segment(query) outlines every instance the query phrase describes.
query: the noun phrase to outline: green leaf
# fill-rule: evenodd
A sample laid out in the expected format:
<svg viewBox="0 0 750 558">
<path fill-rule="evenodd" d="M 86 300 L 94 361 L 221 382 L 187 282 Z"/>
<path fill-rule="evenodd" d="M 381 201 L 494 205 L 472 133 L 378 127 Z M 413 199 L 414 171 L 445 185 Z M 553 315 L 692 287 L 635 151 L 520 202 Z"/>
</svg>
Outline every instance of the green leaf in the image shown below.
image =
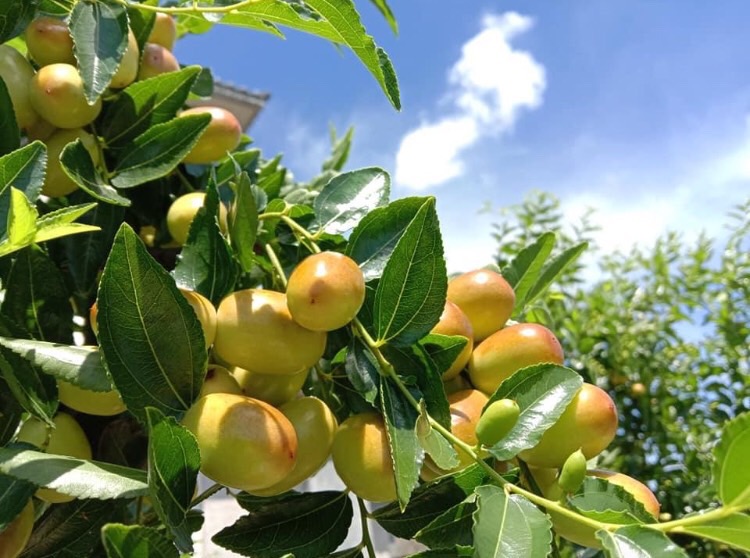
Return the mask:
<svg viewBox="0 0 750 558">
<path fill-rule="evenodd" d="M 676 528 L 671 532 L 678 533 L 682 533 L 711 540 L 723 544 L 748 552 L 750 552 L 750 516 L 743 513 L 735 513 L 719 519 L 706 521 L 699 524 Z"/>
<path fill-rule="evenodd" d="M 210 122 L 211 118 L 210 114 L 199 114 L 175 118 L 168 122 L 153 126 L 133 140 L 133 144 L 119 160 L 113 174 L 112 183 L 116 188 L 131 188 L 167 175 L 182 161 L 195 145 Z"/>
<path fill-rule="evenodd" d="M 150 407 L 146 409 L 149 432 L 148 482 L 151 500 L 159 517 L 174 537 L 177 547 L 183 552 L 193 552 L 193 547 L 189 529 L 186 523 L 191 501 L 196 487 L 197 476 L 200 465 L 200 455 L 198 446 L 194 436 L 171 417 L 167 418 L 156 409 Z"/>
<path fill-rule="evenodd" d="M 386 0 L 370 0 L 372 3 L 384 17 L 394 34 L 398 35 L 398 24 L 394 14 L 392 10 L 388 4 Z"/>
<path fill-rule="evenodd" d="M 428 525 L 445 511 L 465 500 L 467 496 L 473 493 L 474 489 L 487 481 L 486 472 L 478 465 L 473 465 L 452 476 L 444 477 L 428 484 L 423 484 L 415 489 L 406 508 L 402 511 L 398 502 L 388 504 L 372 512 L 372 517 L 386 531 L 399 538 L 410 539 L 414 537 L 418 531 Z"/>
<path fill-rule="evenodd" d="M 191 224 L 187 241 L 180 254 L 174 272 L 176 283 L 181 288 L 197 291 L 216 305 L 229 293 L 233 290 L 237 276 L 237 269 L 228 243 L 221 233 L 219 222 L 219 197 L 215 186 L 209 186 L 204 202 L 204 206 L 199 209 Z"/>
<path fill-rule="evenodd" d="M 66 456 L 54 455 L 18 447 L 0 447 L 0 473 L 32 483 L 36 486 L 50 488 L 77 498 L 105 500 L 119 498 L 129 498 L 146 495 L 148 486 L 145 472 L 138 469 L 133 469 L 101 462 L 84 460 Z"/>
<path fill-rule="evenodd" d="M 453 558 L 470 557 L 474 555 L 473 547 L 463 547 L 457 546 L 457 547 L 446 549 L 429 550 L 409 555 L 405 558 Z"/>
<path fill-rule="evenodd" d="M 34 484 L 5 475 L 0 475 L 0 533 L 20 514 L 35 492 L 37 487 Z"/>
<path fill-rule="evenodd" d="M 588 242 L 583 242 L 567 249 L 547 263 L 533 286 L 526 297 L 526 305 L 528 306 L 544 293 L 547 288 L 573 263 L 581 256 L 588 247 Z"/>
<path fill-rule="evenodd" d="M 28 0 L 24 1 L 13 1 L 3 2 L 0 6 L 0 43 L 4 43 L 22 34 L 27 26 L 33 18 L 35 10 L 37 6 L 37 0 Z M 1 130 L 3 125 L 0 125 Z"/>
<path fill-rule="evenodd" d="M 419 343 L 430 357 L 435 365 L 437 372 L 441 375 L 450 368 L 462 351 L 468 342 L 467 338 L 459 335 L 451 336 L 431 333 L 421 339 Z"/>
<path fill-rule="evenodd" d="M 104 526 L 101 530 L 102 541 L 109 558 L 178 558 L 180 554 L 173 544 L 166 538 L 157 529 L 138 525 L 127 525 L 111 523 Z"/>
<path fill-rule="evenodd" d="M 330 558 L 363 558 L 362 550 L 357 547 L 348 549 L 337 552 L 330 555 Z"/>
<path fill-rule="evenodd" d="M 189 66 L 178 71 L 166 73 L 149 79 L 135 82 L 123 90 L 111 106 L 107 107 L 102 118 L 102 134 L 110 147 L 121 148 L 155 125 L 165 123 L 173 119 L 186 102 L 191 88 L 201 70 L 200 66 Z"/>
<path fill-rule="evenodd" d="M 15 188 L 11 187 L 10 195 L 11 194 L 7 225 L 7 237 L 0 241 L 0 257 L 21 249 L 33 244 L 37 230 L 36 219 L 38 215 L 36 209 L 21 191 Z"/>
<path fill-rule="evenodd" d="M 20 134 L 8 88 L 0 75 L 0 157 L 20 148 Z M 0 14 L 0 34 L 2 31 L 2 17 Z"/>
<path fill-rule="evenodd" d="M 0 446 L 7 444 L 14 436 L 17 429 L 20 424 L 24 410 L 15 398 L 3 376 L 1 368 L 0 370 Z"/>
<path fill-rule="evenodd" d="M 477 499 L 477 509 L 474 515 L 475 524 L 473 528 L 475 555 L 484 558 L 498 557 L 533 558 L 547 556 L 551 551 L 552 535 L 550 518 L 522 496 L 507 494 L 503 488 L 495 486 L 481 486 L 476 489 Z"/>
<path fill-rule="evenodd" d="M 720 499 L 725 506 L 744 508 L 750 507 L 750 467 L 746 466 L 750 460 L 750 411 L 738 416 L 724 425 L 720 441 L 714 449 L 713 484 Z"/>
<path fill-rule="evenodd" d="M 327 184 L 315 199 L 314 205 L 316 216 L 316 228 L 331 234 L 342 234 L 351 230 L 372 210 L 387 204 L 390 192 L 390 177 L 383 169 L 373 167 L 361 169 L 336 176 Z"/>
<path fill-rule="evenodd" d="M 82 223 L 72 222 L 98 205 L 91 203 L 86 205 L 76 206 L 70 206 L 48 213 L 36 220 L 37 230 L 34 240 L 35 243 L 40 243 L 66 236 L 83 233 L 92 232 L 99 232 L 99 227 Z"/>
<path fill-rule="evenodd" d="M 331 127 L 331 138 L 333 145 L 330 156 L 322 165 L 322 170 L 340 172 L 343 168 L 347 161 L 350 153 L 354 128 L 350 127 L 342 138 L 336 140 L 335 130 Z"/>
<path fill-rule="evenodd" d="M 248 515 L 242 517 L 234 524 L 223 529 L 212 538 L 213 542 L 222 547 L 245 556 L 256 558 L 276 558 L 289 553 L 298 558 L 317 558 L 330 555 L 346 538 L 353 514 L 351 501 L 347 492 L 328 491 L 315 493 L 295 494 L 256 508 Z"/>
<path fill-rule="evenodd" d="M 94 164 L 90 154 L 79 138 L 74 141 L 65 147 L 61 153 L 60 158 L 61 165 L 66 175 L 72 180 L 84 191 L 96 199 L 109 204 L 126 207 L 131 205 L 131 201 L 118 193 L 104 178 Z"/>
<path fill-rule="evenodd" d="M 127 10 L 128 16 L 129 26 L 135 37 L 139 48 L 139 52 L 143 52 L 143 49 L 153 29 L 154 23 L 156 19 L 156 13 L 145 10 L 141 10 L 134 6 L 129 6 Z M 154 5 L 154 0 L 149 0 L 141 3 Z"/>
<path fill-rule="evenodd" d="M 128 42 L 128 22 L 127 11 L 124 5 L 113 0 L 100 0 L 96 3 L 86 2 L 76 2 L 69 20 L 70 32 L 74 42 L 74 53 L 78 63 L 79 72 L 83 80 L 84 89 L 88 103 L 92 105 L 107 88 L 119 67 Z"/>
<path fill-rule="evenodd" d="M 355 390 L 369 403 L 374 404 L 377 397 L 380 380 L 379 368 L 375 358 L 362 340 L 358 337 L 354 337 L 346 354 L 345 369 L 348 378 Z"/>
<path fill-rule="evenodd" d="M 378 341 L 403 346 L 410 345 L 427 334 L 438 321 L 444 307 L 447 288 L 447 280 L 445 262 L 434 198 L 426 198 L 394 249 L 385 267 L 375 295 L 374 312 L 374 326 Z"/>
<path fill-rule="evenodd" d="M 40 141 L 35 141 L 0 158 L 0 236 L 6 235 L 7 229 L 8 214 L 10 210 L 10 190 L 11 186 L 23 192 L 31 203 L 35 203 L 39 196 L 43 186 L 47 160 L 46 145 Z"/>
<path fill-rule="evenodd" d="M 608 557 L 615 558 L 687 558 L 687 554 L 663 533 L 643 526 L 627 526 L 612 532 L 601 530 L 596 533 L 597 538 L 601 541 Z"/>
<path fill-rule="evenodd" d="M 421 446 L 439 468 L 447 471 L 457 467 L 460 463 L 457 452 L 450 442 L 443 436 L 433 429 L 429 421 L 429 418 L 424 400 L 420 400 L 420 413 L 415 427 L 419 441 Z"/>
<path fill-rule="evenodd" d="M 516 298 L 514 309 L 514 315 L 525 307 L 528 293 L 537 281 L 545 263 L 555 245 L 556 235 L 550 231 L 543 234 L 531 245 L 524 248 L 516 256 L 502 271 L 503 276 L 513 288 Z"/>
<path fill-rule="evenodd" d="M 417 412 L 397 387 L 385 377 L 382 377 L 380 387 L 382 411 L 383 412 L 393 465 L 397 496 L 403 510 L 408 504 L 412 491 L 419 482 L 419 475 L 424 457 L 424 451 L 419 442 L 416 431 Z"/>
<path fill-rule="evenodd" d="M 57 558 L 72 558 L 90 555 L 96 549 L 100 541 L 100 531 L 103 525 L 122 515 L 123 506 L 121 501 L 93 500 L 77 500 L 64 504 L 55 504 L 35 523 L 31 538 L 23 553 L 23 558 L 45 558 L 53 556 Z"/>
<path fill-rule="evenodd" d="M 586 477 L 582 486 L 575 494 L 568 498 L 569 506 L 585 516 L 602 522 L 617 524 L 650 523 L 654 521 L 654 517 L 649 514 L 641 502 L 635 499 L 633 495 L 623 488 L 604 479 L 591 477 Z"/>
<path fill-rule="evenodd" d="M 49 14 L 59 16 L 66 16 L 71 12 L 76 0 L 40 0 L 39 7 L 39 11 Z"/>
<path fill-rule="evenodd" d="M 37 339 L 73 344 L 73 309 L 70 303 L 70 295 L 60 271 L 53 261 L 37 247 L 30 247 L 21 251 L 16 258 L 8 278 L 5 296 L 0 309 L 4 314 L 22 326 Z"/>
<path fill-rule="evenodd" d="M 98 392 L 112 391 L 113 387 L 111 382 L 101 361 L 99 347 L 83 347 L 53 343 L 41 341 L 0 337 L 0 346 L 5 348 L 22 357 L 35 367 L 50 375 L 88 390 Z"/>
<path fill-rule="evenodd" d="M 562 414 L 584 382 L 575 371 L 565 367 L 548 363 L 523 368 L 502 382 L 485 407 L 499 399 L 514 399 L 518 404 L 521 411 L 517 422 L 507 435 L 490 449 L 490 453 L 498 459 L 507 460 L 515 456 L 522 451 L 536 446 L 546 430 L 553 425 Z"/>
<path fill-rule="evenodd" d="M 347 248 L 346 253 L 359 264 L 368 282 L 381 277 L 384 269 L 398 243 L 421 208 L 424 202 L 423 198 L 411 197 L 394 201 L 385 207 L 374 209 L 363 218 L 351 234 Z"/>
<path fill-rule="evenodd" d="M 205 373 L 207 357 L 202 328 L 189 304 L 165 269 L 149 255 L 142 242 L 127 224 L 123 224 L 116 237 L 101 280 L 98 296 L 98 309 L 99 343 L 109 372 L 128 409 L 141 419 L 145 421 L 145 406 L 153 406 L 169 416 L 177 416 L 190 407 L 200 391 Z"/>
<path fill-rule="evenodd" d="M 419 531 L 414 537 L 417 541 L 431 548 L 451 548 L 457 546 L 473 546 L 472 528 L 473 524 L 473 515 L 477 508 L 474 498 L 472 494 L 465 500 L 448 509 Z"/>
<path fill-rule="evenodd" d="M 238 181 L 233 184 L 234 198 L 228 213 L 228 226 L 231 245 L 243 271 L 247 273 L 251 270 L 255 259 L 254 249 L 259 225 L 258 210 L 255 191 L 258 187 L 253 185 L 247 172 L 242 172 Z"/>
</svg>

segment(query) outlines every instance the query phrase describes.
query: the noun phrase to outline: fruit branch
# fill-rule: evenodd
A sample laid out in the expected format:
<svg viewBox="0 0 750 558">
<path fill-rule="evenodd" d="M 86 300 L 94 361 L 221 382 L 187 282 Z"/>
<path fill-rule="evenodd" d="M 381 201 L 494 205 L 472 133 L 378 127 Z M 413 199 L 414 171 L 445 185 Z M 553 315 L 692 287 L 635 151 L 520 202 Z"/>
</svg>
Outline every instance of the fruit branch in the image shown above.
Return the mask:
<svg viewBox="0 0 750 558">
<path fill-rule="evenodd" d="M 262 0 L 245 0 L 225 6 L 198 6 L 197 0 L 193 0 L 191 7 L 172 7 L 154 6 L 132 2 L 125 0 L 119 0 L 120 4 L 126 6 L 152 12 L 171 14 L 193 14 L 216 13 L 226 14 L 260 2 Z"/>
<path fill-rule="evenodd" d="M 360 497 L 356 497 L 360 514 L 362 533 L 362 541 L 360 545 L 366 547 L 369 558 L 377 558 L 377 556 L 370 536 L 368 522 L 368 515 L 369 515 L 364 502 Z"/>
</svg>

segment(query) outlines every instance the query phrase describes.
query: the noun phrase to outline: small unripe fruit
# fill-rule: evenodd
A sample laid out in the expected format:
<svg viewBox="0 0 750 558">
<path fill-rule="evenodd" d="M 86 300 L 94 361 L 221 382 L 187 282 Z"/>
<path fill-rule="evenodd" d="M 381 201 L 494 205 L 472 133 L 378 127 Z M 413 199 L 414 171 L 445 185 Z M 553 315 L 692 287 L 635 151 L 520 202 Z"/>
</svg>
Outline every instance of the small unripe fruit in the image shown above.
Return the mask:
<svg viewBox="0 0 750 558">
<path fill-rule="evenodd" d="M 569 455 L 580 448 L 587 459 L 591 459 L 603 451 L 615 437 L 618 423 L 617 411 L 611 398 L 604 390 L 585 382 L 556 423 L 545 432 L 540 441 L 535 447 L 521 453 L 519 457 L 531 465 L 537 467 L 558 468 L 562 467 Z"/>
<path fill-rule="evenodd" d="M 102 100 L 98 98 L 93 105 L 89 105 L 86 99 L 82 78 L 75 67 L 69 64 L 55 63 L 41 68 L 31 80 L 29 92 L 31 104 L 39 115 L 54 126 L 67 129 L 80 128 L 89 124 L 99 115 L 102 107 Z"/>
<path fill-rule="evenodd" d="M 175 57 L 169 50 L 158 44 L 150 43 L 145 43 L 143 51 L 140 66 L 137 77 L 139 81 L 154 77 L 166 73 L 177 71 L 180 69 L 179 63 Z"/>
<path fill-rule="evenodd" d="M 287 303 L 293 319 L 305 328 L 317 331 L 331 331 L 344 326 L 353 320 L 364 302 L 365 294 L 364 274 L 354 260 L 342 254 L 334 252 L 322 252 L 307 257 L 295 268 L 289 278 L 287 288 Z"/>
<path fill-rule="evenodd" d="M 202 114 L 210 114 L 211 120 L 193 148 L 183 160 L 184 163 L 199 164 L 209 164 L 222 159 L 230 152 L 234 151 L 240 143 L 242 136 L 242 126 L 234 114 L 224 108 L 204 106 L 184 110 L 179 117 Z"/>
<path fill-rule="evenodd" d="M 26 546 L 32 533 L 34 521 L 34 507 L 33 503 L 30 499 L 20 513 L 4 530 L 0 531 L 0 558 L 17 558 L 22 552 Z"/>
<path fill-rule="evenodd" d="M 469 364 L 469 377 L 474 386 L 490 396 L 503 381 L 522 368 L 541 363 L 549 363 L 562 364 L 565 358 L 559 342 L 553 333 L 542 325 L 530 323 L 522 323 L 507 327 L 492 334 L 474 349 Z"/>
<path fill-rule="evenodd" d="M 389 502 L 395 500 L 397 496 L 391 455 L 385 425 L 381 416 L 375 413 L 364 413 L 348 417 L 339 427 L 334 438 L 331 453 L 335 470 L 344 483 L 353 493 L 361 498 L 374 502 Z"/>
<path fill-rule="evenodd" d="M 240 395 L 221 393 L 212 393 L 200 399 L 186 412 L 182 424 L 196 436 L 201 456 L 201 470 L 207 477 L 226 486 L 246 491 L 261 490 L 282 481 L 294 468 L 298 444 L 297 437 L 291 422 L 277 409 L 263 402 Z"/>
<path fill-rule="evenodd" d="M 446 301 L 444 308 L 438 322 L 430 332 L 433 333 L 451 336 L 462 336 L 466 338 L 467 342 L 464 348 L 452 364 L 442 375 L 442 380 L 447 381 L 458 376 L 468 363 L 472 353 L 474 345 L 473 340 L 474 335 L 472 327 L 468 318 L 458 306 L 450 301 Z"/>
<path fill-rule="evenodd" d="M 122 57 L 120 65 L 117 70 L 110 83 L 110 87 L 114 89 L 120 89 L 126 87 L 135 81 L 139 70 L 140 54 L 136 37 L 130 29 L 128 35 L 128 40 L 126 49 Z"/>
<path fill-rule="evenodd" d="M 503 327 L 511 315 L 515 304 L 515 294 L 512 288 L 500 274 L 490 270 L 476 270 L 456 277 L 449 281 L 447 291 L 447 299 L 459 306 L 466 315 L 471 323 L 474 333 L 474 341 L 479 342 Z"/>
<path fill-rule="evenodd" d="M 587 467 L 587 461 L 585 456 L 582 451 L 579 449 L 570 455 L 564 463 L 557 480 L 559 487 L 564 491 L 568 493 L 574 493 L 579 489 L 583 482 L 586 475 Z"/>
<path fill-rule="evenodd" d="M 77 63 L 74 54 L 74 43 L 67 24 L 63 19 L 42 16 L 35 19 L 30 23 L 25 32 L 26 44 L 30 55 L 39 66 L 44 66 L 56 63 L 63 63 L 73 65 Z"/>
<path fill-rule="evenodd" d="M 647 389 L 645 385 L 641 382 L 637 382 L 632 385 L 631 390 L 631 395 L 634 397 L 641 397 L 647 393 Z"/>
<path fill-rule="evenodd" d="M 154 20 L 154 24 L 151 32 L 146 42 L 160 45 L 172 52 L 177 36 L 177 28 L 175 20 L 170 15 L 162 13 L 157 13 Z"/>
<path fill-rule="evenodd" d="M 242 390 L 234 376 L 225 368 L 215 364 L 211 364 L 208 368 L 204 382 L 198 397 L 199 398 L 203 397 L 212 393 L 226 393 L 240 395 L 244 395 Z"/>
<path fill-rule="evenodd" d="M 18 433 L 17 438 L 18 442 L 27 442 L 50 454 L 67 456 L 87 460 L 92 459 L 92 450 L 84 431 L 75 419 L 67 413 L 58 412 L 53 419 L 55 428 L 49 432 L 46 424 L 40 420 L 32 417 L 24 423 Z M 52 489 L 41 488 L 35 493 L 38 498 L 51 503 L 62 503 L 72 501 L 75 497 L 60 493 Z"/>
<path fill-rule="evenodd" d="M 79 138 L 96 165 L 101 159 L 94 136 L 82 129 L 76 129 L 59 129 L 46 139 L 47 153 L 47 168 L 42 193 L 51 198 L 66 196 L 77 190 L 78 186 L 63 170 L 60 160 L 60 155 L 65 147 Z"/>
<path fill-rule="evenodd" d="M 33 68 L 26 58 L 18 51 L 9 45 L 0 45 L 0 75 L 8 90 L 18 126 L 21 130 L 26 130 L 35 125 L 39 118 L 31 103 L 29 91 L 31 81 L 35 73 Z"/>
<path fill-rule="evenodd" d="M 476 428 L 476 435 L 479 442 L 486 446 L 491 447 L 504 438 L 510 432 L 517 422 L 520 415 L 520 408 L 516 401 L 508 399 L 500 399 L 490 404 L 479 419 Z"/>
<path fill-rule="evenodd" d="M 192 192 L 178 197 L 171 204 L 166 217 L 167 227 L 173 239 L 181 246 L 187 242 L 190 227 L 197 213 L 204 204 L 206 195 L 205 192 Z M 220 202 L 219 207 L 219 222 L 220 230 L 226 233 L 227 227 L 227 212 L 224 205 Z"/>
<path fill-rule="evenodd" d="M 193 309 L 201 325 L 203 330 L 206 348 L 210 347 L 213 343 L 216 335 L 217 324 L 216 309 L 210 301 L 198 292 L 184 289 L 180 289 L 180 291 Z"/>
<path fill-rule="evenodd" d="M 334 437 L 338 427 L 337 420 L 328 406 L 318 398 L 312 397 L 303 397 L 291 401 L 282 406 L 280 410 L 290 421 L 294 427 L 298 440 L 297 460 L 292 471 L 283 481 L 268 488 L 253 492 L 259 496 L 272 496 L 288 491 L 307 479 L 320 470 L 330 455 Z"/>
<path fill-rule="evenodd" d="M 304 328 L 293 320 L 287 308 L 286 297 L 283 293 L 260 289 L 247 289 L 232 293 L 222 300 L 217 311 L 217 329 L 214 350 L 220 360 L 235 366 L 259 373 L 289 375 L 300 373 L 317 363 L 324 353 L 327 336 L 326 332 L 315 332 Z"/>
<path fill-rule="evenodd" d="M 97 392 L 84 389 L 65 381 L 58 380 L 58 393 L 60 402 L 72 409 L 87 414 L 99 416 L 113 416 L 121 413 L 125 411 L 126 407 L 117 390 L 102 392 Z"/>
<path fill-rule="evenodd" d="M 290 375 L 264 374 L 250 371 L 239 367 L 232 368 L 232 373 L 245 395 L 261 400 L 274 406 L 278 407 L 294 399 L 299 394 L 310 370 L 305 369 L 298 373 Z"/>
</svg>

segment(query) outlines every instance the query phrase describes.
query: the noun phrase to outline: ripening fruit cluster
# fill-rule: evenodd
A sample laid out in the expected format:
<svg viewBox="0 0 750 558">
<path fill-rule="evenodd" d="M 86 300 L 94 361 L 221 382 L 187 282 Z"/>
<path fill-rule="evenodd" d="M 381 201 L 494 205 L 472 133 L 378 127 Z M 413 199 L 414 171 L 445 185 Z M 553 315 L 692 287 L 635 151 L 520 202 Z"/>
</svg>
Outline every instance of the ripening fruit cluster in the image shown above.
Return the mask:
<svg viewBox="0 0 750 558">
<path fill-rule="evenodd" d="M 28 52 L 28 59 L 11 45 L 0 45 L 0 75 L 8 90 L 18 126 L 30 140 L 41 140 L 46 144 L 48 153 L 48 166 L 42 193 L 51 198 L 67 196 L 79 187 L 65 172 L 60 162 L 60 156 L 65 146 L 79 138 L 97 167 L 104 165 L 99 142 L 91 125 L 102 111 L 103 103 L 101 98 L 90 104 L 85 95 L 83 80 L 79 71 L 76 51 L 71 33 L 65 20 L 48 16 L 35 18 L 26 28 L 24 36 Z M 173 18 L 164 14 L 157 14 L 150 34 L 141 51 L 133 31 L 129 29 L 127 43 L 121 62 L 109 85 L 110 91 L 122 90 L 134 82 L 179 70 L 180 66 L 172 51 L 177 35 L 176 23 Z M 219 107 L 197 107 L 183 111 L 179 116 L 198 114 L 211 114 L 211 121 L 194 147 L 184 159 L 185 163 L 210 164 L 222 158 L 240 144 L 242 133 L 241 124 L 231 112 Z"/>
</svg>

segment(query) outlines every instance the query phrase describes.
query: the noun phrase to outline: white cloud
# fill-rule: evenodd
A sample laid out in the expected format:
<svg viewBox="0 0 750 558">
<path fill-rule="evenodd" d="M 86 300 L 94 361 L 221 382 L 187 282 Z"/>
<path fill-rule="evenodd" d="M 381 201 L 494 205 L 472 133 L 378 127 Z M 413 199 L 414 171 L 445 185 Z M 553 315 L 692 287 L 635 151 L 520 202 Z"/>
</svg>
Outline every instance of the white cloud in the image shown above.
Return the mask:
<svg viewBox="0 0 750 558">
<path fill-rule="evenodd" d="M 417 190 L 441 184 L 462 174 L 464 167 L 461 157 L 463 152 L 485 136 L 500 134 L 511 131 L 523 110 L 531 110 L 540 106 L 546 85 L 545 70 L 528 52 L 514 49 L 511 40 L 533 27 L 533 19 L 513 12 L 508 12 L 502 15 L 489 15 L 483 19 L 482 30 L 463 45 L 460 58 L 449 71 L 447 97 L 454 105 L 454 113 L 423 124 L 403 137 L 396 158 L 396 183 Z"/>
</svg>

